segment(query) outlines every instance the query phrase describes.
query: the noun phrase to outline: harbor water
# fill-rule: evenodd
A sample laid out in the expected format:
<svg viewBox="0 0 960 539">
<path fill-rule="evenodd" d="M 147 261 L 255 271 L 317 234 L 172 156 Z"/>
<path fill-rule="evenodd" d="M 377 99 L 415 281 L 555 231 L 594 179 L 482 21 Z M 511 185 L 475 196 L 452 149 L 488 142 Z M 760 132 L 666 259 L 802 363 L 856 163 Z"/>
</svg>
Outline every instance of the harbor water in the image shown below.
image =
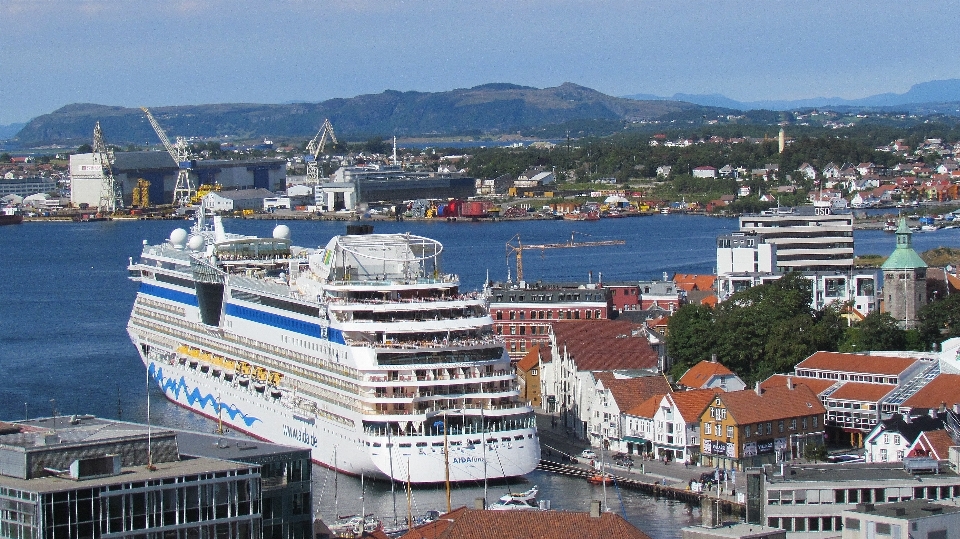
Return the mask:
<svg viewBox="0 0 960 539">
<path fill-rule="evenodd" d="M 189 228 L 190 222 L 162 221 L 82 222 L 32 222 L 0 228 L 0 404 L 0 421 L 40 416 L 86 414 L 143 422 L 147 420 L 146 372 L 124 330 L 138 286 L 126 278 L 129 257 L 138 257 L 143 239 L 154 243 L 168 237 L 173 227 Z M 526 281 L 615 282 L 658 279 L 678 273 L 714 273 L 716 235 L 736 230 L 737 220 L 688 215 L 658 215 L 640 218 L 608 219 L 595 222 L 546 221 L 474 222 L 374 222 L 377 232 L 409 232 L 437 239 L 444 245 L 443 269 L 460 275 L 464 291 L 480 289 L 486 280 L 503 281 L 516 274 L 515 258 L 508 256 L 506 244 L 519 234 L 523 244 L 563 243 L 575 232 L 575 241 L 626 240 L 621 246 L 524 251 L 523 264 Z M 315 482 L 318 513 L 328 519 L 338 514 L 372 513 L 392 521 L 394 500 L 388 483 L 367 484 L 361 500 L 360 482 L 316 467 Z M 679 538 L 679 528 L 699 520 L 699 511 L 681 503 L 654 499 L 636 492 L 607 489 L 608 505 L 615 510 L 623 507 L 629 520 L 656 539 Z M 536 484 L 555 509 L 586 510 L 588 501 L 602 496 L 601 489 L 576 479 L 535 472 L 518 483 L 490 485 L 488 500 Z M 207 431 L 214 427 L 211 423 L 166 401 L 157 388 L 149 387 L 151 423 Z M 323 246 L 331 236 L 345 232 L 346 221 L 287 221 L 295 245 Z M 893 234 L 868 230 L 855 232 L 857 254 L 888 254 L 895 246 Z M 913 235 L 917 252 L 939 246 L 960 247 L 960 228 Z M 417 488 L 413 496 L 414 514 L 446 507 L 445 493 L 439 488 Z M 230 232 L 269 235 L 275 223 L 269 220 L 228 220 L 226 226 Z M 483 485 L 457 485 L 452 494 L 453 506 L 473 505 L 474 499 L 483 496 Z M 406 494 L 400 485 L 396 497 L 397 511 L 402 521 L 407 512 Z"/>
</svg>

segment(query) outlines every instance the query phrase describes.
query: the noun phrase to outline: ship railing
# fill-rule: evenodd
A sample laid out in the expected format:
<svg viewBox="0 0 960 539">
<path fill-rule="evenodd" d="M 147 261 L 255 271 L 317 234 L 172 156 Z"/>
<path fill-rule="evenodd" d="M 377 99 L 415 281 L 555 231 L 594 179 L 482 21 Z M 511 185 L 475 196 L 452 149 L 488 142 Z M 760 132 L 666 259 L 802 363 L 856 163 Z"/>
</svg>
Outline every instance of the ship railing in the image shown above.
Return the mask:
<svg viewBox="0 0 960 539">
<path fill-rule="evenodd" d="M 373 305 L 396 304 L 414 304 L 429 303 L 452 302 L 478 300 L 484 300 L 483 296 L 476 292 L 472 292 L 453 296 L 417 298 L 400 298 L 387 300 L 377 299 L 349 299 L 329 296 L 325 298 L 326 302 L 332 305 L 345 305 L 354 304 Z"/>
<path fill-rule="evenodd" d="M 385 348 L 394 349 L 443 348 L 473 346 L 482 346 L 500 343 L 499 338 L 493 336 L 489 338 L 449 339 L 434 341 L 395 341 L 374 343 L 365 341 L 359 341 L 352 339 L 345 339 L 350 346 L 354 346 L 372 348 Z"/>
<path fill-rule="evenodd" d="M 408 382 L 419 381 L 417 382 L 460 380 L 473 380 L 494 379 L 503 376 L 513 375 L 513 372 L 505 369 L 499 369 L 488 373 L 482 373 L 476 374 L 472 373 L 464 375 L 446 376 L 441 376 L 437 377 L 431 376 L 425 376 L 403 375 L 393 378 L 388 376 L 377 376 L 375 375 L 366 377 L 365 382 Z"/>
<path fill-rule="evenodd" d="M 355 280 L 349 279 L 343 280 L 333 279 L 328 281 L 329 284 L 336 286 L 358 286 L 381 287 L 388 285 L 427 285 L 438 284 L 459 283 L 459 276 L 455 274 L 443 274 L 433 278 L 420 277 L 414 278 L 387 278 L 376 281 L 376 276 L 372 276 L 368 279 L 360 280 Z"/>
<path fill-rule="evenodd" d="M 504 404 L 487 404 L 465 403 L 461 402 L 448 406 L 436 406 L 407 410 L 383 410 L 364 408 L 361 410 L 364 415 L 381 415 L 385 416 L 400 415 L 422 415 L 436 413 L 440 413 L 451 410 L 506 410 L 530 408 L 531 406 L 530 401 L 517 401 Z"/>
</svg>

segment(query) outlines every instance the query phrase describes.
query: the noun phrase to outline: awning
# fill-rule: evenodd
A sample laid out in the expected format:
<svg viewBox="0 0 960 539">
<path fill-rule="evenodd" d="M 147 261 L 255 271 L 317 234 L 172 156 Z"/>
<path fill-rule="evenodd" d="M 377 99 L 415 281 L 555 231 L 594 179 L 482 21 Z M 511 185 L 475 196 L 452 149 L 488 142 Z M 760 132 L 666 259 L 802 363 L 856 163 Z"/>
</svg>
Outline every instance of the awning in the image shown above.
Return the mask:
<svg viewBox="0 0 960 539">
<path fill-rule="evenodd" d="M 622 439 L 627 442 L 638 443 L 647 443 L 647 440 L 643 439 L 644 438 L 630 436 L 626 436 Z"/>
</svg>

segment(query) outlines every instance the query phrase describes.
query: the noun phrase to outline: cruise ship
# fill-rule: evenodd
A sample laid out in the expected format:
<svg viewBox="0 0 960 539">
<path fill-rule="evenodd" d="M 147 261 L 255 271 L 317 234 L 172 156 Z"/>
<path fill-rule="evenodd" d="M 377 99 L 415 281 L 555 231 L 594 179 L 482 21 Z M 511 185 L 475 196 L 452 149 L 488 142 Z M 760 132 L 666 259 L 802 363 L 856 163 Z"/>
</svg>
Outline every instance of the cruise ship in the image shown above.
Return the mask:
<svg viewBox="0 0 960 539">
<path fill-rule="evenodd" d="M 519 398 L 518 385 L 502 341 L 492 332 L 493 322 L 482 294 L 461 292 L 457 276 L 440 271 L 441 243 L 413 234 L 374 234 L 370 225 L 354 225 L 319 249 L 292 246 L 289 227 L 278 224 L 269 238 L 226 234 L 220 217 L 205 217 L 201 211 L 191 231 L 178 227 L 164 242 L 152 245 L 145 241 L 140 259 L 129 263 L 130 278 L 140 284 L 127 329 L 151 377 L 169 400 L 231 428 L 265 440 L 310 448 L 315 463 L 349 474 L 414 483 L 458 482 L 521 476 L 535 469 L 541 453 L 532 406 Z"/>
</svg>

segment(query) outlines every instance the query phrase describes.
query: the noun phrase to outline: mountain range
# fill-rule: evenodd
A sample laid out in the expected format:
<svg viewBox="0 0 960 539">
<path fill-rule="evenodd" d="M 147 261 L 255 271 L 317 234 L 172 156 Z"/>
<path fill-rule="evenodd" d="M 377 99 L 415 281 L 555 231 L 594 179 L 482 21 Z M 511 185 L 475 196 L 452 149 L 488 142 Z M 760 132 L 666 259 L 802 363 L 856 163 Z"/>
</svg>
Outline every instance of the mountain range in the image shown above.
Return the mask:
<svg viewBox="0 0 960 539">
<path fill-rule="evenodd" d="M 614 97 L 569 82 L 559 86 L 541 89 L 510 84 L 487 84 L 471 88 L 432 93 L 388 91 L 345 99 L 339 98 L 316 103 L 258 104 L 215 104 L 151 108 L 151 112 L 170 136 L 209 137 L 229 136 L 250 139 L 262 137 L 312 137 L 328 117 L 338 134 L 355 139 L 371 136 L 395 135 L 399 136 L 488 135 L 502 134 L 579 120 L 642 121 L 700 108 L 693 104 L 662 100 L 648 101 Z M 22 146 L 49 144 L 79 144 L 91 141 L 94 124 L 98 121 L 109 144 L 156 144 L 157 137 L 140 109 L 91 104 L 72 104 L 33 119 L 12 140 Z"/>
<path fill-rule="evenodd" d="M 960 78 L 920 83 L 903 94 L 885 93 L 859 99 L 817 98 L 789 101 L 740 102 L 718 94 L 675 94 L 669 98 L 642 93 L 618 98 L 572 83 L 542 89 L 505 83 L 495 83 L 441 92 L 390 91 L 311 103 L 258 104 L 240 103 L 158 107 L 150 110 L 170 137 L 229 138 L 311 138 L 328 117 L 342 139 L 361 140 L 376 136 L 421 137 L 527 135 L 556 139 L 569 132 L 577 136 L 613 133 L 632 123 L 648 121 L 694 123 L 743 111 L 771 111 L 825 108 L 840 110 L 882 110 L 927 114 L 960 115 Z M 96 104 L 72 104 L 33 119 L 17 131 L 11 142 L 23 148 L 47 145 L 77 145 L 91 142 L 94 124 L 99 121 L 109 144 L 155 145 L 159 140 L 140 109 Z M 0 126 L 8 133 L 21 126 Z"/>
<path fill-rule="evenodd" d="M 901 94 L 893 93 L 883 93 L 857 99 L 847 99 L 836 97 L 820 97 L 796 100 L 737 101 L 720 94 L 695 94 L 677 93 L 669 97 L 665 97 L 648 94 L 636 94 L 625 96 L 630 99 L 680 101 L 711 107 L 720 107 L 745 111 L 761 109 L 780 111 L 824 107 L 865 108 L 902 108 L 913 109 L 912 105 L 946 104 L 960 102 L 960 78 L 925 82 L 913 85 L 907 92 Z M 957 107 L 953 106 L 951 110 L 955 111 Z M 925 110 L 932 108 L 928 106 Z"/>
</svg>

